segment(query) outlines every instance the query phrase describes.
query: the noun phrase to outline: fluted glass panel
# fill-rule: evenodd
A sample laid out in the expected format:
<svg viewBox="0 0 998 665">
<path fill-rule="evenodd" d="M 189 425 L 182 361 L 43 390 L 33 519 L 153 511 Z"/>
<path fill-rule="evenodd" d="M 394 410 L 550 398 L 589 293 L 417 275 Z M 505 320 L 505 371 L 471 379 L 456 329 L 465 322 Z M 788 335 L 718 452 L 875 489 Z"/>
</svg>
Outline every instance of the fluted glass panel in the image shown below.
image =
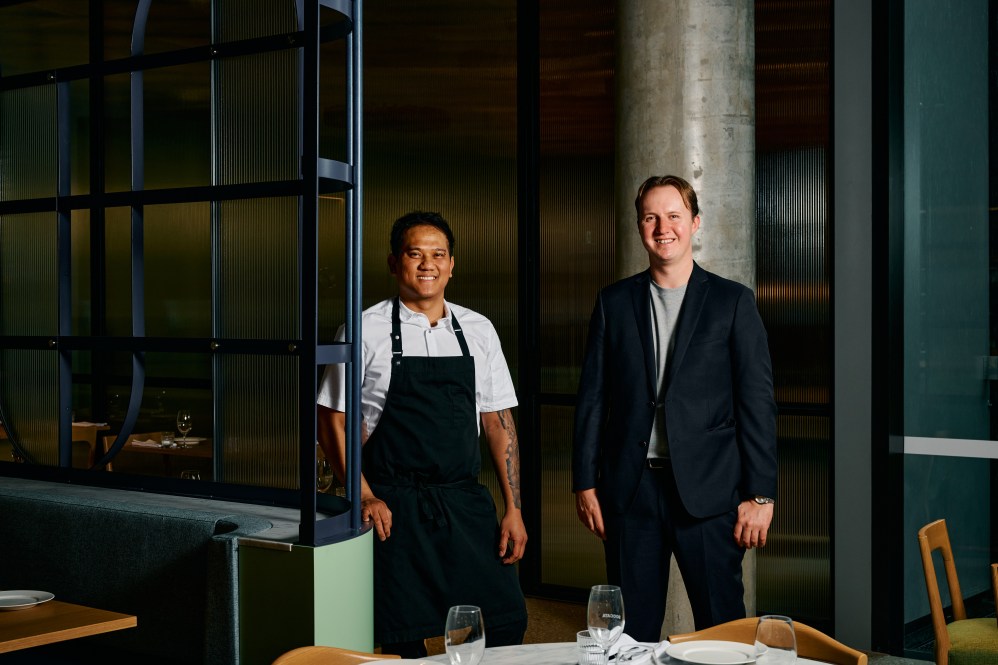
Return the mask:
<svg viewBox="0 0 998 665">
<path fill-rule="evenodd" d="M 343 322 L 346 305 L 346 280 L 348 276 L 345 269 L 345 201 L 342 195 L 321 197 L 319 202 L 318 275 L 317 287 L 318 293 L 318 338 L 320 343 L 327 344 L 333 342 L 337 329 Z"/>
<path fill-rule="evenodd" d="M 74 335 L 91 335 L 92 312 L 91 287 L 91 273 L 92 269 L 90 241 L 91 237 L 90 210 L 74 210 L 71 216 L 71 248 L 72 330 Z"/>
<path fill-rule="evenodd" d="M 499 3 L 453 3 L 445 13 L 429 12 L 414 3 L 372 3 L 365 7 L 365 81 L 364 300 L 367 305 L 395 294 L 397 287 L 386 266 L 390 226 L 395 219 L 413 209 L 438 211 L 451 223 L 456 237 L 454 276 L 447 287 L 447 299 L 487 315 L 495 325 L 514 375 L 517 362 L 517 331 L 516 88 L 516 3 L 511 0 Z M 397 39 L 396 25 L 406 25 L 406 39 Z"/>
<path fill-rule="evenodd" d="M 156 53 L 209 45 L 211 35 L 211 8 L 208 0 L 188 0 L 183 2 L 155 1 L 150 3 L 148 18 L 143 34 L 144 44 L 143 53 Z M 118 0 L 113 2 L 103 2 L 104 28 L 104 52 L 107 59 L 125 58 L 131 54 L 133 29 L 137 4 L 134 0 L 128 1 Z"/>
<path fill-rule="evenodd" d="M 127 73 L 104 77 L 104 145 L 105 187 L 107 191 L 127 191 L 131 189 L 131 165 L 132 155 L 130 101 L 130 79 Z"/>
<path fill-rule="evenodd" d="M 756 4 L 756 267 L 757 303 L 769 336 L 778 409 L 779 502 L 766 547 L 758 550 L 757 611 L 786 613 L 818 627 L 830 627 L 831 616 L 828 479 L 831 472 L 830 400 L 832 350 L 830 325 L 829 266 L 831 223 L 828 208 L 829 181 L 831 6 L 829 0 L 793 0 L 788 2 Z"/>
<path fill-rule="evenodd" d="M 579 523 L 575 509 L 575 496 L 572 492 L 572 436 L 574 408 L 553 406 L 541 408 L 541 440 L 544 444 L 541 466 L 541 497 L 539 506 L 543 528 L 540 534 L 542 558 L 541 565 L 541 582 L 547 584 L 586 588 L 594 584 L 605 583 L 606 577 L 602 542 Z"/>
<path fill-rule="evenodd" d="M 0 216 L 0 308 L 0 333 L 7 335 L 56 335 L 58 331 L 57 217 L 55 213 L 33 213 L 29 214 Z"/>
<path fill-rule="evenodd" d="M 218 257 L 218 300 L 216 304 L 216 335 L 222 337 L 290 339 L 299 337 L 297 225 L 298 203 L 295 198 L 280 198 L 224 202 L 218 205 L 219 242 Z"/>
<path fill-rule="evenodd" d="M 217 355 L 214 362 L 221 421 L 218 430 L 222 435 L 223 480 L 228 483 L 294 489 L 299 488 L 298 448 L 299 444 L 298 411 L 298 358 L 288 356 L 263 356 Z"/>
<path fill-rule="evenodd" d="M 774 516 L 774 525 L 765 548 L 760 550 L 757 562 L 757 609 L 760 614 L 793 608 L 793 616 L 821 619 L 828 616 L 831 603 L 830 487 L 828 471 L 831 467 L 830 438 L 830 418 L 823 416 L 780 416 L 778 420 L 779 454 L 779 499 Z"/>
<path fill-rule="evenodd" d="M 299 52 L 291 50 L 224 59 L 216 62 L 214 133 L 215 184 L 230 184 L 260 181 L 296 179 L 299 175 L 300 147 L 299 128 Z"/>
<path fill-rule="evenodd" d="M 58 189 L 58 160 L 56 122 L 56 86 L 40 86 L 0 92 L 0 200 L 12 200 L 56 196 Z"/>
<path fill-rule="evenodd" d="M 542 160 L 541 185 L 541 246 L 540 257 L 541 279 L 540 336 L 541 392 L 571 394 L 576 393 L 591 311 L 598 291 L 614 280 L 616 232 L 614 206 L 614 162 L 612 152 L 601 155 L 579 156 L 553 156 Z"/>
<path fill-rule="evenodd" d="M 319 75 L 320 93 L 319 104 L 320 122 L 319 126 L 320 142 L 319 157 L 348 162 L 346 98 L 346 69 L 344 65 L 347 55 L 346 48 L 347 44 L 346 40 L 333 40 L 320 45 L 320 70 Z"/>
<path fill-rule="evenodd" d="M 132 282 L 131 249 L 130 208 L 105 208 L 105 230 L 104 237 L 106 286 L 105 291 L 107 334 L 114 336 L 130 336 L 132 332 L 132 308 L 131 304 Z"/>
<path fill-rule="evenodd" d="M 4 349 L 0 354 L 0 398 L 4 414 L 13 433 L 31 460 L 39 464 L 58 465 L 58 354 L 49 351 Z"/>
<path fill-rule="evenodd" d="M 147 206 L 144 209 L 144 234 L 146 335 L 151 336 L 184 337 L 207 337 L 211 335 L 212 269 L 210 230 L 210 203 L 204 203 Z"/>
<path fill-rule="evenodd" d="M 86 63 L 88 59 L 88 36 L 89 2 L 67 2 L 63 0 L 33 0 L 29 2 L 3 2 L 0 10 L 0 72 L 4 76 L 49 70 Z"/>
<path fill-rule="evenodd" d="M 298 30 L 298 20 L 295 0 L 213 0 L 214 16 L 214 42 L 218 43 L 287 33 Z"/>
<path fill-rule="evenodd" d="M 203 186 L 211 184 L 211 119 L 212 115 L 210 89 L 211 66 L 208 61 L 181 66 L 149 69 L 144 72 L 144 149 L 145 189 L 191 186 Z"/>
<path fill-rule="evenodd" d="M 760 152 L 757 156 L 757 241 L 758 305 L 766 325 L 774 361 L 774 379 L 778 403 L 828 407 L 831 378 L 831 343 L 829 282 L 827 264 L 827 154 L 824 148 L 815 147 L 792 151 Z"/>
</svg>

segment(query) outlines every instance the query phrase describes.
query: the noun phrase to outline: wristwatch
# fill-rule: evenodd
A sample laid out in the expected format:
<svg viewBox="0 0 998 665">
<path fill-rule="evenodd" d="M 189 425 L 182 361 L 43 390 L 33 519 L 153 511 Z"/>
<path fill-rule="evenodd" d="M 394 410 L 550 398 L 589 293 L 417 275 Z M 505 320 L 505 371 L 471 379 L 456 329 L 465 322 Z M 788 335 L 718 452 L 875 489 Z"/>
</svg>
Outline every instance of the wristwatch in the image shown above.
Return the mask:
<svg viewBox="0 0 998 665">
<path fill-rule="evenodd" d="M 775 499 L 769 497 L 761 496 L 753 496 L 753 500 L 760 505 L 771 504 L 775 504 Z"/>
</svg>

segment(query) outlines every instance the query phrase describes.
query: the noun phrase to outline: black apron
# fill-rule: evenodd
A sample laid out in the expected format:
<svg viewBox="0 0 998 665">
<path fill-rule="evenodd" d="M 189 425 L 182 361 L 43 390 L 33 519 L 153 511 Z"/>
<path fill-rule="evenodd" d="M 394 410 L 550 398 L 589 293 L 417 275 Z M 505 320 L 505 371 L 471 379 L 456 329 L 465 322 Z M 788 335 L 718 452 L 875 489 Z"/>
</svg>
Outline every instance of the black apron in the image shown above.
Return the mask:
<svg viewBox="0 0 998 665">
<path fill-rule="evenodd" d="M 442 635 L 448 607 L 462 603 L 481 607 L 486 628 L 526 619 L 525 604 L 514 565 L 504 565 L 498 555 L 499 532 L 495 504 L 488 489 L 477 481 L 481 463 L 478 439 L 474 362 L 456 317 L 452 313 L 451 322 L 463 355 L 450 357 L 405 357 L 402 353 L 399 301 L 395 299 L 392 316 L 392 354 L 391 377 L 385 407 L 377 426 L 363 448 L 363 472 L 373 492 L 392 512 L 391 536 L 384 542 L 375 539 L 374 575 L 375 639 L 381 643 L 407 642 Z"/>
</svg>

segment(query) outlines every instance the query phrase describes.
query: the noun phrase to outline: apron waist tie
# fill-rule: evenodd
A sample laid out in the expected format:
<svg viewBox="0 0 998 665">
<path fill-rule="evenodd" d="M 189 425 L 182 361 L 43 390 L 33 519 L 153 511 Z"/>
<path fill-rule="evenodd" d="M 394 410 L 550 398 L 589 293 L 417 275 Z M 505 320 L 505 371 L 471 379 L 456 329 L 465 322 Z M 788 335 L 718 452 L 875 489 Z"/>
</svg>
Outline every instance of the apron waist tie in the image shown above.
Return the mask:
<svg viewBox="0 0 998 665">
<path fill-rule="evenodd" d="M 421 519 L 432 522 L 438 527 L 446 527 L 448 522 L 442 506 L 439 497 L 428 490 L 435 489 L 449 490 L 456 489 L 465 489 L 474 487 L 478 484 L 476 479 L 468 479 L 447 483 L 437 483 L 427 482 L 420 478 L 414 477 L 410 479 L 372 480 L 376 483 L 396 487 L 411 487 L 415 489 L 420 512 Z"/>
</svg>

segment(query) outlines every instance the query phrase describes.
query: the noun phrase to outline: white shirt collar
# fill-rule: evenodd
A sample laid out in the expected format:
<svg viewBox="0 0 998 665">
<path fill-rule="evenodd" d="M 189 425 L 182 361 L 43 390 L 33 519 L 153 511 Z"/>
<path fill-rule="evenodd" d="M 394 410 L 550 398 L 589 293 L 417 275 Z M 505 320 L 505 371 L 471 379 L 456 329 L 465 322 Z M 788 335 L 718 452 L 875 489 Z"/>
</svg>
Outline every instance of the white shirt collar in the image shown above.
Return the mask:
<svg viewBox="0 0 998 665">
<path fill-rule="evenodd" d="M 414 311 L 409 308 L 400 300 L 400 313 L 399 317 L 401 323 L 406 323 L 427 328 L 431 327 L 428 319 L 424 314 Z M 444 316 L 439 319 L 436 328 L 440 328 L 441 324 L 448 329 L 452 330 L 451 317 L 452 309 L 450 303 L 444 301 Z"/>
</svg>

